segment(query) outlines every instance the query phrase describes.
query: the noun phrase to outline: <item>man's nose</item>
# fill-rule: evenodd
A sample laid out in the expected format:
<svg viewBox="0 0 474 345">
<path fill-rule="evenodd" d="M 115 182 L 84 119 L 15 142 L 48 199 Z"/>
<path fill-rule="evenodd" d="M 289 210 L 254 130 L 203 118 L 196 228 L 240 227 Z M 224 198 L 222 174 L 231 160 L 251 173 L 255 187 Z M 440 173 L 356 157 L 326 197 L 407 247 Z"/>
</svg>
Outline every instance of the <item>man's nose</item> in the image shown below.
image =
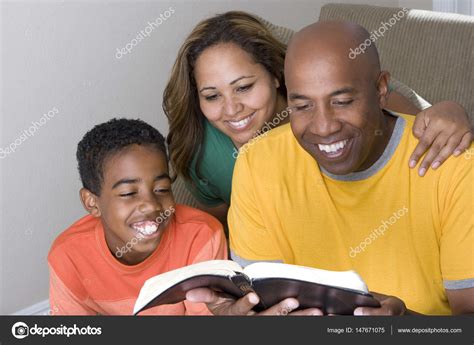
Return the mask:
<svg viewBox="0 0 474 345">
<path fill-rule="evenodd" d="M 313 114 L 311 118 L 311 125 L 310 129 L 312 133 L 320 137 L 327 137 L 337 132 L 341 129 L 342 125 L 340 121 L 336 117 L 331 110 L 326 107 L 319 107 Z"/>
</svg>

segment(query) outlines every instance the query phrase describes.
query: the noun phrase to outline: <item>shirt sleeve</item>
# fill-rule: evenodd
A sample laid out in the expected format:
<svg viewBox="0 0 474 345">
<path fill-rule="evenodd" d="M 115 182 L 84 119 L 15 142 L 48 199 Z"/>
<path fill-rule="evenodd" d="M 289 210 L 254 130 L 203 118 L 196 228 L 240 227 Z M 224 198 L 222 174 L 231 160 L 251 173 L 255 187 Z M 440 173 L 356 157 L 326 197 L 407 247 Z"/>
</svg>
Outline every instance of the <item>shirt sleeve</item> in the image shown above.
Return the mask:
<svg viewBox="0 0 474 345">
<path fill-rule="evenodd" d="M 201 231 L 195 240 L 193 247 L 197 247 L 198 249 L 195 253 L 191 253 L 193 258 L 190 264 L 211 260 L 227 260 L 228 257 L 227 252 L 227 245 L 222 226 L 219 221 L 210 216 L 209 217 L 209 221 L 208 228 Z M 185 309 L 185 315 L 212 315 L 205 304 L 201 303 L 193 303 L 186 300 L 184 301 Z"/>
<path fill-rule="evenodd" d="M 256 261 L 276 261 L 281 262 L 281 255 L 274 240 L 266 226 L 261 213 L 259 205 L 259 201 L 256 197 L 253 178 L 247 158 L 247 155 L 240 155 L 235 165 L 232 185 L 231 204 L 228 215 L 228 222 L 230 237 L 230 244 L 231 254 L 233 258 L 238 258 L 241 265 Z"/>
<path fill-rule="evenodd" d="M 469 152 L 474 153 L 474 144 L 465 154 L 455 158 L 450 159 L 457 161 L 452 173 L 446 174 L 440 177 L 440 184 L 439 188 L 440 202 L 441 228 L 442 230 L 440 244 L 440 263 L 445 289 L 461 289 L 474 287 L 474 235 L 473 231 L 474 221 L 474 205 L 473 201 L 474 183 L 474 175 L 473 171 L 474 155 L 469 155 Z"/>
<path fill-rule="evenodd" d="M 397 92 L 408 99 L 418 108 L 423 110 L 430 107 L 432 105 L 419 95 L 412 89 L 406 85 L 392 77 L 391 77 L 389 81 L 389 90 Z"/>
<path fill-rule="evenodd" d="M 69 289 L 55 272 L 51 265 L 49 265 L 50 275 L 50 283 L 49 296 L 51 315 L 96 315 L 97 313 L 79 300 Z"/>
</svg>

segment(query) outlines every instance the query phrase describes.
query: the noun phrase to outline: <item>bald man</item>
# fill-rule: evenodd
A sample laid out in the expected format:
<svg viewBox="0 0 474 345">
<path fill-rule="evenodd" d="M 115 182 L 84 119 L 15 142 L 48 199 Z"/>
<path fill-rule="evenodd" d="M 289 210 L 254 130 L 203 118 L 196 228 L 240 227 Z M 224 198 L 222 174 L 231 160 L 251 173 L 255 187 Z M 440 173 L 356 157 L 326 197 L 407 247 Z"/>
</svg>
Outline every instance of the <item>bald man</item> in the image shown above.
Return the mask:
<svg viewBox="0 0 474 345">
<path fill-rule="evenodd" d="M 291 123 L 274 130 L 238 158 L 234 171 L 231 204 L 228 218 L 232 259 L 244 266 L 257 261 L 274 261 L 332 270 L 357 270 L 381 304 L 380 308 L 360 307 L 354 310 L 354 315 L 401 315 L 415 313 L 441 315 L 474 313 L 473 215 L 472 208 L 473 192 L 472 159 L 450 157 L 443 166 L 422 178 L 405 165 L 417 143 L 412 134 L 413 122 L 409 116 L 386 112 L 389 72 L 381 71 L 377 50 L 373 44 L 355 58 L 350 53 L 369 37 L 369 33 L 357 24 L 337 22 L 322 22 L 308 26 L 295 35 L 288 48 L 285 65 L 285 74 Z M 226 298 L 211 290 L 201 289 L 188 292 L 188 299 L 207 303 L 215 314 L 251 314 L 258 297 L 252 293 L 236 301 Z M 298 307 L 297 299 L 288 299 L 264 311 L 268 314 L 288 314 Z M 301 314 L 323 314 L 320 310 L 311 309 L 294 312 Z"/>
</svg>

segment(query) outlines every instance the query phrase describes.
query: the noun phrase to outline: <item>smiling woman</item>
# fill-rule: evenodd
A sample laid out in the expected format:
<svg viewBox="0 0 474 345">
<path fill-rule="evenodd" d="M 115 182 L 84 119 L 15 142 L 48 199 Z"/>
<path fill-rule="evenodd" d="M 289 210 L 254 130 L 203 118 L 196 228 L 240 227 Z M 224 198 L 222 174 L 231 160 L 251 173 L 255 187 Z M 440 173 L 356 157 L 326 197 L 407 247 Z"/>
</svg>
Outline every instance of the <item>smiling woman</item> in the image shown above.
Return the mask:
<svg viewBox="0 0 474 345">
<path fill-rule="evenodd" d="M 163 96 L 163 108 L 170 124 L 168 140 L 172 167 L 177 174 L 185 178 L 188 187 L 202 207 L 225 224 L 230 198 L 233 171 L 236 157 L 235 152 L 262 132 L 263 128 L 277 119 L 279 114 L 287 108 L 284 64 L 286 45 L 278 40 L 261 20 L 250 14 L 243 12 L 232 11 L 203 20 L 199 23 L 185 40 L 179 51 Z M 465 112 L 456 105 L 449 107 L 449 112 L 439 111 L 437 104 L 417 117 L 415 127 L 426 134 L 410 160 L 417 160 L 429 149 L 429 154 L 421 164 L 420 175 L 424 174 L 432 161 L 434 170 L 453 152 L 465 149 L 470 142 L 469 123 Z M 405 98 L 395 92 L 390 92 L 387 108 L 394 111 L 410 114 L 417 113 L 418 109 Z M 286 118 L 277 125 L 286 124 L 290 119 Z M 337 149 L 330 146 L 325 151 Z"/>
</svg>

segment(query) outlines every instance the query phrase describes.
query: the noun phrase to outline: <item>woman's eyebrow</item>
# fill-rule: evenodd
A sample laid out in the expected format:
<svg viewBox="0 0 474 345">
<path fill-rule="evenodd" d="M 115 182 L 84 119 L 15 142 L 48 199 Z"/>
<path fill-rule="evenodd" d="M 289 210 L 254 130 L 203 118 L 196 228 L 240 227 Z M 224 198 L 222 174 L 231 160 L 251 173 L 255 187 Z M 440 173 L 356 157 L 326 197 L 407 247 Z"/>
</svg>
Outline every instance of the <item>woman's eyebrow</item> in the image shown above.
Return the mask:
<svg viewBox="0 0 474 345">
<path fill-rule="evenodd" d="M 252 75 L 248 76 L 242 76 L 230 82 L 229 85 L 232 85 L 243 79 L 247 78 L 251 78 L 255 77 L 255 75 Z M 207 86 L 200 89 L 199 92 L 201 92 L 205 90 L 212 89 L 210 90 L 215 90 L 216 88 L 217 87 Z"/>
<path fill-rule="evenodd" d="M 242 79 L 256 77 L 253 75 L 249 75 L 251 76 L 242 76 L 236 79 L 231 82 L 230 81 L 230 85 L 232 85 L 241 80 Z"/>
</svg>

